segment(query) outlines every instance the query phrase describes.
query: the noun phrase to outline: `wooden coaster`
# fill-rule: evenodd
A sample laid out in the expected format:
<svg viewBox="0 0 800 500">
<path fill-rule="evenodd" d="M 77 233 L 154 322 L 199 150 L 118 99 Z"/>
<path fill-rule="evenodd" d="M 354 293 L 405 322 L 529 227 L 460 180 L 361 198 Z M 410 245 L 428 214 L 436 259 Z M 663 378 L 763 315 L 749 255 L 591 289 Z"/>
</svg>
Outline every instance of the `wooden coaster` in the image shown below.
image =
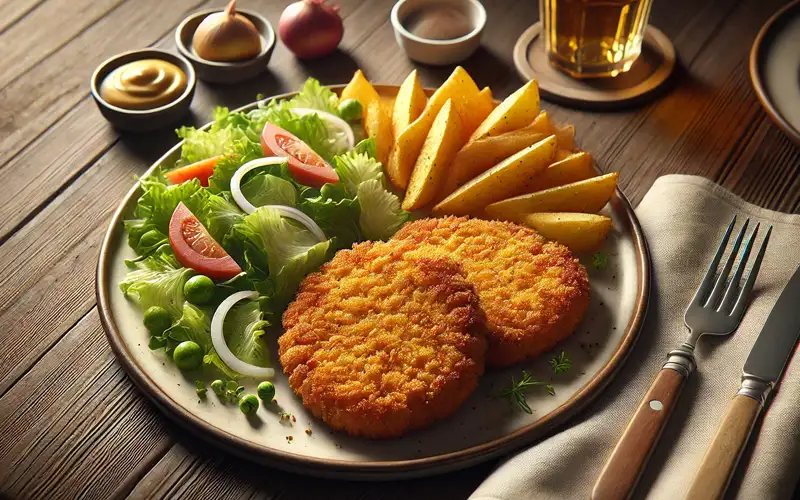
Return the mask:
<svg viewBox="0 0 800 500">
<path fill-rule="evenodd" d="M 537 79 L 541 97 L 558 104 L 583 109 L 612 109 L 640 103 L 655 95 L 668 79 L 676 65 L 676 53 L 671 41 L 659 30 L 651 26 L 646 28 L 641 54 L 629 71 L 612 78 L 575 79 L 556 69 L 549 63 L 540 34 L 542 29 L 542 22 L 537 22 L 523 33 L 516 43 L 514 50 L 514 63 L 520 75 L 527 80 Z"/>
</svg>

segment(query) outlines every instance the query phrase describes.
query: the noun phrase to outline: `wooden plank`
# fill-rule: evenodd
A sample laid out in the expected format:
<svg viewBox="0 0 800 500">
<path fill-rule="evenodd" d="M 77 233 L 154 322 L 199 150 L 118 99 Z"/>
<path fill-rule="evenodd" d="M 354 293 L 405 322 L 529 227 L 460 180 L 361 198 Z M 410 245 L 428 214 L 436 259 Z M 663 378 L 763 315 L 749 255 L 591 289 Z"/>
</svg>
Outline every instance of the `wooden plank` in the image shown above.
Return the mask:
<svg viewBox="0 0 800 500">
<path fill-rule="evenodd" d="M 443 498 L 467 498 L 491 471 L 495 464 L 483 464 L 467 470 L 433 477 L 403 481 L 365 482 L 334 481 L 279 471 L 246 461 L 187 437 L 179 436 L 178 441 L 142 479 L 130 493 L 130 498 L 216 498 L 220 499 L 259 498 L 288 500 L 312 498 L 324 498 L 328 500 L 347 500 L 365 498 L 380 500 L 439 500 Z"/>
<path fill-rule="evenodd" d="M 0 88 L 4 87 L 10 82 L 21 75 L 74 38 L 79 34 L 118 7 L 125 0 L 72 0 L 69 5 L 56 1 L 48 1 L 38 6 L 6 30 L 0 34 L 0 60 L 4 61 L 0 68 Z"/>
<path fill-rule="evenodd" d="M 139 394 L 115 359 L 104 336 L 96 309 L 92 309 L 53 349 L 0 400 L 0 432 L 3 438 L 0 442 L 0 481 L 2 496 L 13 498 L 109 498 L 113 492 L 133 488 L 132 482 L 162 456 L 171 444 L 168 432 L 155 408 Z"/>
<path fill-rule="evenodd" d="M 8 28 L 13 25 L 35 9 L 39 5 L 47 0 L 0 0 L 0 33 L 4 32 Z"/>
</svg>

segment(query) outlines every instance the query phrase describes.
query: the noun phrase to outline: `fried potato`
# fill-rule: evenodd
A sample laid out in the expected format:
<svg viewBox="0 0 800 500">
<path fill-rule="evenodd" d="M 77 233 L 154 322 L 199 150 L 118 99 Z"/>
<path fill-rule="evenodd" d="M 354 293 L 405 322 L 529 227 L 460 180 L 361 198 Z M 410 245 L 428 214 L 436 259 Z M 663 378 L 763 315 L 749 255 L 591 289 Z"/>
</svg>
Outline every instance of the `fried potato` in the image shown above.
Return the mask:
<svg viewBox="0 0 800 500">
<path fill-rule="evenodd" d="M 546 135 L 550 135 L 554 133 L 554 127 L 550 118 L 547 112 L 543 110 L 536 117 L 531 123 L 528 127 L 532 128 L 538 132 Z"/>
<path fill-rule="evenodd" d="M 431 202 L 437 194 L 444 180 L 447 170 L 460 147 L 463 135 L 462 131 L 461 118 L 454 108 L 452 99 L 448 99 L 437 115 L 426 138 L 413 170 L 402 206 L 404 210 L 413 210 L 421 208 Z"/>
<path fill-rule="evenodd" d="M 342 100 L 350 98 L 357 100 L 361 103 L 363 110 L 363 119 L 366 124 L 367 117 L 367 111 L 370 104 L 379 100 L 380 96 L 372 85 L 365 77 L 361 70 L 357 70 L 351 80 L 342 91 L 341 96 Z"/>
<path fill-rule="evenodd" d="M 392 115 L 392 127 L 395 138 L 414 121 L 419 117 L 426 105 L 428 100 L 422 87 L 416 70 L 413 70 L 404 81 L 399 90 L 394 105 Z"/>
<path fill-rule="evenodd" d="M 494 203 L 486 207 L 486 213 L 493 218 L 522 223 L 527 214 L 539 212 L 573 212 L 596 213 L 606 204 L 611 197 L 617 184 L 618 173 L 608 174 L 569 184 L 507 199 Z"/>
<path fill-rule="evenodd" d="M 433 214 L 448 214 L 459 215 L 478 214 L 488 205 L 494 202 L 521 193 L 527 181 L 545 168 L 551 163 L 556 150 L 556 136 L 549 136 L 509 157 L 464 185 L 435 206 L 433 210 Z"/>
<path fill-rule="evenodd" d="M 470 136 L 495 108 L 491 90 L 488 86 L 472 97 L 467 99 L 453 101 L 461 118 L 463 134 L 464 134 L 463 142 L 467 142 Z"/>
<path fill-rule="evenodd" d="M 366 115 L 364 121 L 364 128 L 368 137 L 374 138 L 376 146 L 376 154 L 379 161 L 386 166 L 393 139 L 391 119 L 386 105 L 379 99 L 370 103 L 366 109 Z"/>
<path fill-rule="evenodd" d="M 387 172 L 392 184 L 401 189 L 406 188 L 417 158 L 430 128 L 436 116 L 448 99 L 456 101 L 469 99 L 480 92 L 477 86 L 470 76 L 462 67 L 458 66 L 444 83 L 431 97 L 421 115 L 404 130 L 395 140 L 387 166 Z"/>
<path fill-rule="evenodd" d="M 558 149 L 555 156 L 555 161 L 558 162 L 565 160 L 573 154 L 575 154 L 571 151 L 566 149 Z"/>
<path fill-rule="evenodd" d="M 533 131 L 530 127 L 521 129 L 496 136 L 492 136 L 470 142 L 463 146 L 456 155 L 448 170 L 446 178 L 438 194 L 439 199 L 443 199 L 469 181 L 510 156 L 544 139 L 546 135 Z"/>
<path fill-rule="evenodd" d="M 571 151 L 575 150 L 575 129 L 573 125 L 566 125 L 568 126 L 555 127 L 553 132 L 556 136 L 558 141 L 558 149 L 565 149 Z"/>
<path fill-rule="evenodd" d="M 578 213 L 562 213 L 537 213 L 529 214 L 524 217 L 524 224 L 533 229 L 546 238 L 560 243 L 570 248 L 573 252 L 580 253 L 596 251 L 606 238 L 612 226 L 612 220 L 608 217 L 594 214 Z"/>
<path fill-rule="evenodd" d="M 538 85 L 535 80 L 531 80 L 503 101 L 499 106 L 495 108 L 473 133 L 468 140 L 477 140 L 489 136 L 499 135 L 503 133 L 522 128 L 531 123 L 539 113 L 539 100 Z"/>
<path fill-rule="evenodd" d="M 538 175 L 533 178 L 526 186 L 526 192 L 535 192 L 588 179 L 596 175 L 592 167 L 592 159 L 591 155 L 585 152 L 578 152 L 552 164 Z M 558 150 L 556 154 L 556 160 L 558 156 L 563 150 Z"/>
</svg>

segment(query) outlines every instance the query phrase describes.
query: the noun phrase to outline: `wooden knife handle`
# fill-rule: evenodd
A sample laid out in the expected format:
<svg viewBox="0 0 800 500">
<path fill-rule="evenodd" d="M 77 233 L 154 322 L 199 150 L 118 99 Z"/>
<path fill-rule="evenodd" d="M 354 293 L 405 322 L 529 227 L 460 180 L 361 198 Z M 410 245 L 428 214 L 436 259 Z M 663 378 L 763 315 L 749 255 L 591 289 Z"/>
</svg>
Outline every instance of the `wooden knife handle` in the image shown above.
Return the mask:
<svg viewBox="0 0 800 500">
<path fill-rule="evenodd" d="M 750 397 L 742 395 L 735 395 L 703 459 L 688 493 L 686 500 L 713 500 L 722 499 L 762 407 L 762 403 Z"/>
<path fill-rule="evenodd" d="M 685 375 L 669 368 L 662 368 L 646 394 L 606 463 L 593 489 L 591 499 L 596 500 L 623 500 L 631 495 L 677 401 L 686 379 Z"/>
</svg>

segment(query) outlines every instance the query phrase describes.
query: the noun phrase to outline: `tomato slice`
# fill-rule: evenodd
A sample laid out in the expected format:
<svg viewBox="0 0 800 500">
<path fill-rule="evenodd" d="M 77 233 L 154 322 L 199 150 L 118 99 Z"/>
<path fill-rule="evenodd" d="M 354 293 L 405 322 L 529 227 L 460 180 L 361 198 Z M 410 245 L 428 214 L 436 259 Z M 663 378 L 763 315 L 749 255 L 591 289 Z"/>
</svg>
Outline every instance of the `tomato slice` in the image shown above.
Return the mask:
<svg viewBox="0 0 800 500">
<path fill-rule="evenodd" d="M 224 280 L 231 278 L 242 272 L 241 268 L 213 238 L 202 224 L 195 216 L 183 203 L 179 203 L 171 217 L 169 227 L 169 241 L 177 259 L 181 264 L 213 279 Z"/>
<path fill-rule="evenodd" d="M 223 156 L 219 155 L 199 161 L 194 163 L 168 172 L 164 174 L 171 183 L 175 184 L 179 184 L 192 179 L 197 178 L 203 187 L 208 187 L 208 179 L 213 174 L 214 168 L 219 160 Z"/>
<path fill-rule="evenodd" d="M 290 173 L 298 183 L 320 189 L 325 183 L 339 183 L 338 176 L 334 170 L 320 155 L 315 152 L 304 142 L 289 132 L 271 123 L 267 123 L 261 135 L 261 146 L 266 156 L 282 156 L 288 158 L 288 164 Z"/>
</svg>

